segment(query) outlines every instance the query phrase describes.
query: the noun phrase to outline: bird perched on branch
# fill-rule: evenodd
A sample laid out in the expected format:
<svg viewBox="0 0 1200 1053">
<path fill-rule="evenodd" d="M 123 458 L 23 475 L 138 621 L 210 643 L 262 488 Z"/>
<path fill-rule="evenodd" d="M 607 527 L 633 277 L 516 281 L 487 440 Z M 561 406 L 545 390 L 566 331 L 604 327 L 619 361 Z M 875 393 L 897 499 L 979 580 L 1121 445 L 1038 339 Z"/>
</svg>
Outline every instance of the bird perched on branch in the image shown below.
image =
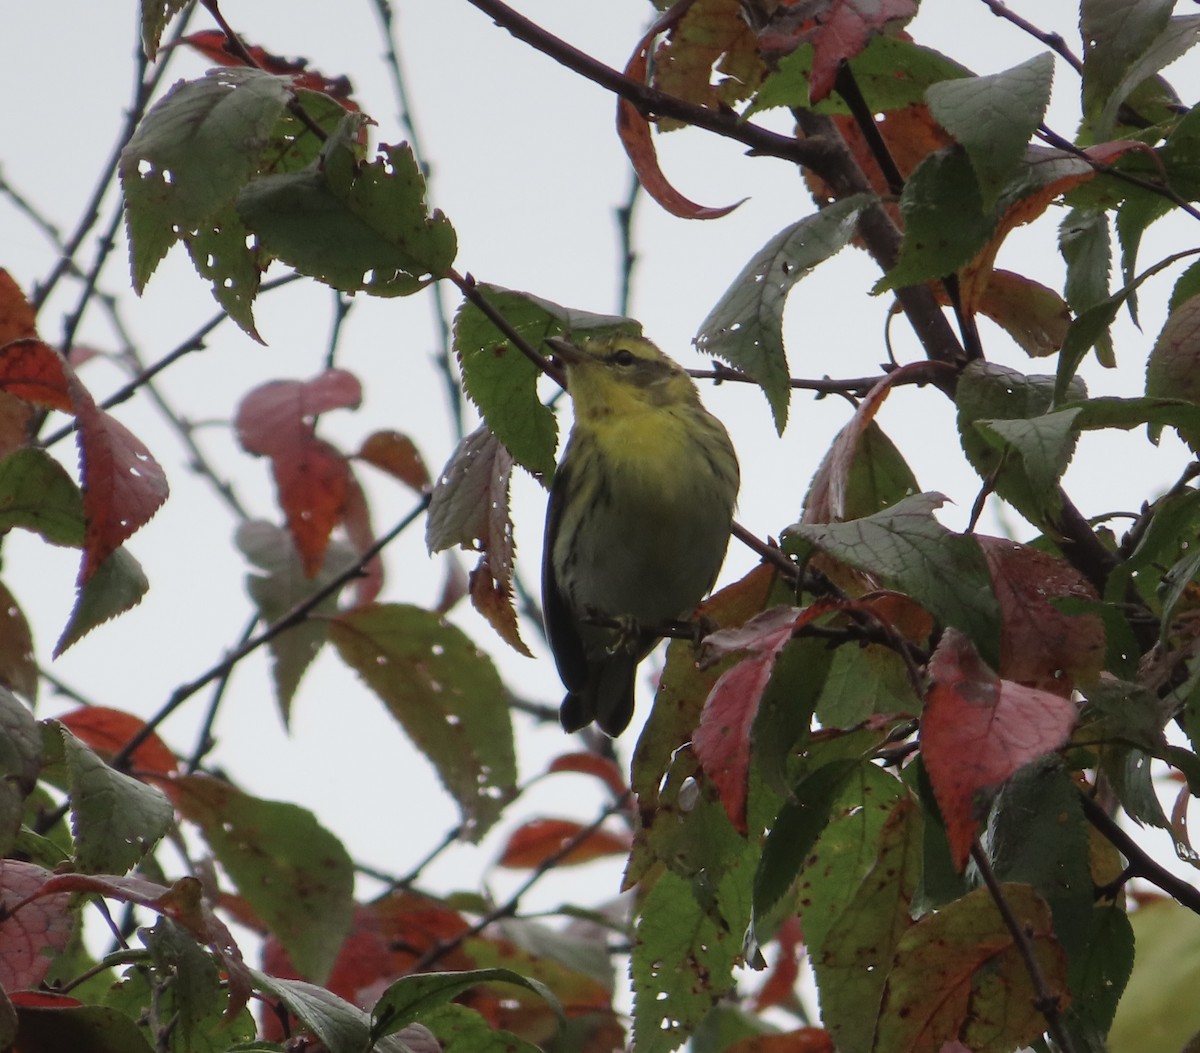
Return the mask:
<svg viewBox="0 0 1200 1053">
<path fill-rule="evenodd" d="M 629 723 L 633 710 L 636 666 L 654 646 L 665 623 L 688 616 L 713 585 L 725 556 L 739 484 L 738 460 L 723 424 L 703 408 L 694 382 L 683 369 L 645 339 L 629 335 L 583 340 L 577 345 L 554 337 L 547 341 L 564 366 L 576 418 L 550 491 L 543 562 L 543 607 L 548 640 L 567 693 L 560 710 L 562 726 L 571 733 L 595 721 L 608 735 L 617 736 Z"/>
</svg>

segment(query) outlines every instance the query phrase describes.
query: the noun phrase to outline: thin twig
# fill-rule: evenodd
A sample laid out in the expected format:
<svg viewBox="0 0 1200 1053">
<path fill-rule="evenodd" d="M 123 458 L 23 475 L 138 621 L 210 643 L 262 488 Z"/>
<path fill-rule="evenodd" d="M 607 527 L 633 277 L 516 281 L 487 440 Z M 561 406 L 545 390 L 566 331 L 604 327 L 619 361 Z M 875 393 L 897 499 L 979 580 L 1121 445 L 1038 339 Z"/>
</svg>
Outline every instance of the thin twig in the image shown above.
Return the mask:
<svg viewBox="0 0 1200 1053">
<path fill-rule="evenodd" d="M 988 859 L 977 838 L 973 838 L 971 855 L 998 910 L 1015 943 L 1034 988 L 1035 994 L 1034 1005 L 1043 1016 L 1047 1025 L 1047 1030 L 1062 1053 L 1074 1053 L 1074 1046 L 1062 1020 L 1060 1009 L 1060 996 L 1051 991 L 1037 957 L 1029 934 L 1008 903 Z"/>
<path fill-rule="evenodd" d="M 641 184 L 636 173 L 631 171 L 630 175 L 629 190 L 623 203 L 617 208 L 616 213 L 620 248 L 619 271 L 619 288 L 617 302 L 617 315 L 629 316 L 632 295 L 633 277 L 638 257 L 634 244 L 634 215 L 637 203 L 641 195 Z"/>
<path fill-rule="evenodd" d="M 148 62 L 140 46 L 135 47 L 135 84 L 134 97 L 113 148 L 75 230 L 66 243 L 57 263 L 48 277 L 33 290 L 30 301 L 36 313 L 41 308 L 61 278 L 77 266 L 75 257 L 87 236 L 100 217 L 100 207 L 118 167 L 120 156 L 142 118 L 149 102 L 168 71 L 173 50 L 169 44 L 163 48 L 166 56 L 146 79 Z M 182 12 L 172 32 L 172 43 L 182 37 L 194 12 L 195 7 L 189 7 Z"/>
<path fill-rule="evenodd" d="M 1061 34 L 1043 30 L 1014 12 L 999 0 L 980 0 L 989 8 L 993 14 L 1005 20 L 1041 42 L 1061 56 L 1080 75 L 1083 71 L 1083 61 L 1072 52 Z"/>
<path fill-rule="evenodd" d="M 374 6 L 380 21 L 385 44 L 386 64 L 390 72 L 397 103 L 399 120 L 405 130 L 414 155 L 420 166 L 426 182 L 427 200 L 434 200 L 430 188 L 432 167 L 423 148 L 422 138 L 414 116 L 396 42 L 395 15 L 389 0 L 374 0 Z M 432 282 L 427 288 L 432 301 L 435 328 L 438 340 L 435 362 L 443 378 L 454 427 L 455 438 L 460 441 L 465 433 L 465 408 L 462 389 L 457 373 L 451 337 L 450 310 L 446 300 L 446 290 L 442 282 Z"/>
<path fill-rule="evenodd" d="M 755 154 L 770 156 L 808 167 L 823 175 L 828 169 L 832 159 L 828 144 L 821 140 L 801 139 L 779 134 L 740 118 L 733 110 L 713 109 L 681 99 L 643 84 L 604 64 L 555 36 L 499 0 L 468 0 L 472 5 L 492 17 L 495 22 L 510 33 L 575 72 L 629 101 L 643 114 L 671 117 L 748 145 Z"/>
<path fill-rule="evenodd" d="M 204 756 L 213 748 L 214 742 L 212 731 L 220 705 L 225 695 L 232 671 L 232 667 L 219 678 L 207 711 L 201 725 L 193 752 L 188 761 L 186 769 L 189 774 L 195 773 L 199 768 Z M 239 646 L 244 645 L 251 637 L 260 620 L 259 615 L 254 615 L 249 620 L 239 640 Z"/>
<path fill-rule="evenodd" d="M 627 792 L 617 799 L 609 803 L 589 825 L 582 828 L 562 843 L 558 849 L 542 861 L 533 869 L 528 877 L 508 899 L 490 911 L 465 930 L 452 938 L 438 941 L 426 950 L 408 970 L 409 974 L 419 973 L 428 969 L 446 955 L 500 919 L 517 915 L 522 897 L 543 877 L 580 846 L 599 829 L 607 819 L 625 808 L 631 795 Z M 381 1026 L 387 1022 L 381 1021 Z"/>
<path fill-rule="evenodd" d="M 198 677 L 178 687 L 168 700 L 122 748 L 111 761 L 113 767 L 122 768 L 136 750 L 170 714 L 189 698 L 210 683 L 225 675 L 240 661 L 287 630 L 300 623 L 327 598 L 334 595 L 348 583 L 361 575 L 365 566 L 389 544 L 422 515 L 428 506 L 429 498 L 426 494 L 413 510 L 363 552 L 353 564 L 256 634 L 243 642 Z"/>
</svg>

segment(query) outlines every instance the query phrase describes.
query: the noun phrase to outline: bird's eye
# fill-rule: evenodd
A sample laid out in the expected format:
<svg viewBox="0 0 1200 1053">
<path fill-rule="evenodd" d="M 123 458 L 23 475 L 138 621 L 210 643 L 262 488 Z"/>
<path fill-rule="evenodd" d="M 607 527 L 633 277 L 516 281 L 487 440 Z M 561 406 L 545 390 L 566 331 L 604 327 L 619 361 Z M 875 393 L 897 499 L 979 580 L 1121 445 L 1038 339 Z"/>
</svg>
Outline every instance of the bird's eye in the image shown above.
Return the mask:
<svg viewBox="0 0 1200 1053">
<path fill-rule="evenodd" d="M 632 352 L 627 349 L 620 349 L 613 354 L 612 359 L 618 366 L 627 367 L 633 365 L 636 360 L 636 356 Z"/>
</svg>

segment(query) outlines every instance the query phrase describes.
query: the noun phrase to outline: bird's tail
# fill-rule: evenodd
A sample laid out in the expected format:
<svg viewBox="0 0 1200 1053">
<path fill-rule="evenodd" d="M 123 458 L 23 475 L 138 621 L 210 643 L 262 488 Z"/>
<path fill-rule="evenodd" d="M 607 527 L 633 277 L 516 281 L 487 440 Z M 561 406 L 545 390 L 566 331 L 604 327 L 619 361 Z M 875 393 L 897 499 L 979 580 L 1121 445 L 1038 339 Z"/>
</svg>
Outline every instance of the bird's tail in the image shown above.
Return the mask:
<svg viewBox="0 0 1200 1053">
<path fill-rule="evenodd" d="M 580 689 L 567 693 L 560 708 L 560 720 L 565 732 L 579 731 L 594 721 L 609 736 L 616 737 L 626 728 L 631 719 L 634 707 L 635 672 L 640 656 L 621 649 L 589 664 L 587 681 Z"/>
</svg>

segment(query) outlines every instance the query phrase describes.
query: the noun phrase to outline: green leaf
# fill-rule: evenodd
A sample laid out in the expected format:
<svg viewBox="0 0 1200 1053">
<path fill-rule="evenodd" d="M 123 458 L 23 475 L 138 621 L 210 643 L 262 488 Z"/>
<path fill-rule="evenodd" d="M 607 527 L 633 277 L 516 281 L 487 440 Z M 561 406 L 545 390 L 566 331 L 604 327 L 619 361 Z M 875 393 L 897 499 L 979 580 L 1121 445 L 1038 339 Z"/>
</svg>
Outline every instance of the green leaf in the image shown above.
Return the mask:
<svg viewBox="0 0 1200 1053">
<path fill-rule="evenodd" d="M 872 1049 L 881 1001 L 892 960 L 903 934 L 914 925 L 910 912 L 920 873 L 922 834 L 921 813 L 914 800 L 906 797 L 896 802 L 869 848 L 875 858 L 819 943 L 814 943 L 806 925 L 805 933 L 820 998 L 822 1023 L 831 1033 L 838 1048 L 847 1052 Z M 832 873 L 824 876 L 830 882 L 837 880 Z"/>
<path fill-rule="evenodd" d="M 274 622 L 303 600 L 322 588 L 357 561 L 358 556 L 348 544 L 334 540 L 328 547 L 321 570 L 315 578 L 307 578 L 289 532 L 265 521 L 251 520 L 238 525 L 235 541 L 238 547 L 252 564 L 266 573 L 251 573 L 246 576 L 246 588 L 266 623 Z M 291 703 L 304 673 L 328 638 L 327 616 L 336 613 L 339 595 L 336 591 L 315 607 L 309 617 L 271 639 L 268 644 L 272 659 L 272 671 L 278 704 L 285 724 L 289 721 Z"/>
<path fill-rule="evenodd" d="M 459 629 L 433 613 L 407 605 L 373 605 L 342 614 L 330 622 L 331 637 L 344 660 L 382 700 L 430 762 L 460 806 L 465 836 L 476 839 L 489 829 L 515 792 L 515 756 L 507 693 L 491 660 Z"/>
<path fill-rule="evenodd" d="M 56 1008 L 21 1006 L 17 1010 L 21 1050 L 34 1051 L 69 1051 L 73 1053 L 155 1053 L 132 1018 L 116 1010 L 96 1004 Z"/>
<path fill-rule="evenodd" d="M 120 155 L 119 172 L 126 203 L 126 219 L 135 289 L 141 292 L 168 249 L 183 236 L 199 228 L 228 205 L 254 173 L 269 138 L 291 94 L 287 78 L 274 76 L 255 69 L 225 68 L 210 71 L 202 80 L 177 83 L 148 113 Z"/>
<path fill-rule="evenodd" d="M 816 705 L 816 716 L 822 728 L 853 728 L 874 714 L 907 713 L 915 715 L 921 711 L 922 701 L 914 691 L 904 660 L 891 648 L 876 643 L 858 647 L 840 647 L 836 650 Z"/>
<path fill-rule="evenodd" d="M 462 367 L 464 388 L 483 415 L 489 427 L 519 463 L 538 476 L 548 478 L 553 472 L 558 427 L 553 412 L 540 401 L 536 385 L 541 372 L 471 301 L 464 301 L 454 321 L 454 346 Z M 623 333 L 640 336 L 641 325 L 630 319 L 572 310 L 527 293 L 481 284 L 476 290 L 531 346 L 540 349 L 546 338 L 554 336 L 583 336 Z"/>
<path fill-rule="evenodd" d="M 382 145 L 378 160 L 360 164 L 357 154 L 357 140 L 365 119 L 361 114 L 347 114 L 325 145 L 318 160 L 301 172 L 270 175 L 254 180 L 239 193 L 236 206 L 243 223 L 257 235 L 264 249 L 299 271 L 347 293 L 362 291 L 381 296 L 408 296 L 449 273 L 457 251 L 454 228 L 440 211 L 429 212 L 425 199 L 425 182 L 410 147 Z"/>
<path fill-rule="evenodd" d="M 1200 348 L 1197 343 L 1197 337 L 1200 333 L 1200 296 L 1194 296 L 1171 310 L 1150 354 L 1146 366 L 1146 396 L 1186 400 L 1200 405 Z M 1181 430 L 1180 435 L 1194 450 L 1200 447 L 1200 428 L 1193 427 Z"/>
<path fill-rule="evenodd" d="M 464 992 L 483 983 L 502 983 L 515 985 L 533 992 L 546 1001 L 563 1020 L 562 1008 L 555 996 L 545 984 L 506 968 L 488 968 L 456 972 L 426 973 L 404 977 L 390 985 L 376 1003 L 372 1011 L 371 1035 L 375 1039 L 395 1033 L 408 1024 L 421 1021 L 424 1014 L 450 1002 Z"/>
<path fill-rule="evenodd" d="M 860 518 L 876 513 L 919 491 L 919 484 L 900 451 L 874 419 L 863 429 L 857 419 L 851 419 L 836 436 L 813 478 L 804 500 L 805 515 L 813 518 L 846 520 Z M 846 465 L 848 441 L 850 445 L 849 464 Z M 815 509 L 833 514 L 812 514 Z"/>
<path fill-rule="evenodd" d="M 1075 445 L 1074 412 L 1063 416 L 1047 414 L 1054 402 L 1054 377 L 1025 374 L 995 363 L 973 362 L 963 371 L 955 394 L 960 439 L 965 454 L 982 479 L 991 482 L 999 495 L 1039 526 L 1056 514 L 1061 504 L 1057 485 L 1073 454 Z M 1083 399 L 1087 394 L 1080 381 L 1075 383 L 1070 394 Z"/>
<path fill-rule="evenodd" d="M 257 799 L 216 778 L 194 774 L 181 781 L 180 812 L 199 826 L 214 855 L 241 894 L 284 947 L 300 974 L 324 982 L 350 927 L 353 908 L 354 867 L 340 840 L 321 826 L 311 812 L 293 804 Z"/>
<path fill-rule="evenodd" d="M 862 762 L 856 759 L 839 759 L 808 773 L 799 781 L 768 832 L 755 877 L 753 897 L 753 922 L 756 938 L 762 943 L 768 934 L 759 930 L 761 922 L 775 913 L 776 907 L 795 884 L 809 853 L 832 819 L 836 803 L 842 799 L 846 786 L 853 781 L 857 785 L 870 776 L 861 774 Z"/>
<path fill-rule="evenodd" d="M 975 257 L 990 237 L 995 226 L 994 216 L 985 209 L 978 182 L 966 152 L 958 146 L 934 152 L 924 159 L 906 182 L 900 203 L 905 233 L 899 257 L 895 265 L 874 287 L 875 293 L 917 284 L 955 272 Z"/>
<path fill-rule="evenodd" d="M 70 618 L 55 646 L 53 654 L 56 658 L 94 628 L 136 606 L 149 589 L 149 582 L 136 558 L 122 546 L 109 555 L 79 590 Z"/>
<path fill-rule="evenodd" d="M 174 808 L 162 792 L 112 768 L 62 726 L 53 721 L 50 727 L 61 738 L 68 779 L 67 788 L 71 814 L 71 826 L 75 841 L 75 862 L 84 873 L 123 874 L 135 866 L 169 829 L 174 821 Z"/>
<path fill-rule="evenodd" d="M 1189 266 L 1181 275 L 1174 285 L 1168 306 L 1168 313 L 1174 312 L 1185 302 L 1200 295 L 1200 260 Z"/>
<path fill-rule="evenodd" d="M 1159 899 L 1143 905 L 1129 917 L 1136 941 L 1137 952 L 1127 986 L 1118 1006 L 1109 1036 L 1110 1049 L 1123 1053 L 1155 1053 L 1159 1050 L 1181 1050 L 1200 1029 L 1200 1001 L 1193 996 L 1200 981 L 1200 916 L 1169 899 Z"/>
<path fill-rule="evenodd" d="M 979 888 L 933 914 L 926 915 L 901 937 L 886 987 L 874 1048 L 892 1050 L 940 1050 L 945 1043 L 957 1040 L 974 1053 L 1008 1053 L 1037 1039 L 1045 1029 L 1046 1019 L 1036 1007 L 1038 994 L 1010 932 L 986 888 Z M 1065 994 L 1066 972 L 1062 952 L 1053 939 L 1049 909 L 1033 890 L 1023 885 L 1005 884 L 1000 887 L 1009 909 L 1026 932 L 1051 995 Z"/>
<path fill-rule="evenodd" d="M 864 49 L 849 59 L 850 70 L 864 100 L 873 113 L 882 113 L 925 102 L 925 90 L 931 85 L 953 79 L 972 77 L 971 71 L 945 55 L 904 38 L 880 34 L 873 37 Z M 812 46 L 802 45 L 779 61 L 778 68 L 765 79 L 745 116 L 780 106 L 809 108 L 809 77 L 812 59 Z M 849 114 L 850 109 L 835 92 L 811 108 L 821 114 Z"/>
<path fill-rule="evenodd" d="M 83 546 L 86 525 L 82 496 L 77 485 L 64 468 L 45 451 L 34 448 L 16 450 L 0 462 L 0 534 L 15 527 L 20 527 L 37 533 L 53 544 L 75 547 Z"/>
<path fill-rule="evenodd" d="M 1171 18 L 1157 35 L 1127 68 L 1107 99 L 1093 126 L 1094 133 L 1106 137 L 1115 125 L 1120 107 L 1137 86 L 1190 50 L 1200 39 L 1200 16 L 1192 15 Z M 1085 64 L 1085 78 L 1088 71 Z"/>
<path fill-rule="evenodd" d="M 25 800 L 34 790 L 41 766 L 42 752 L 41 732 L 29 708 L 23 705 L 8 688 L 0 687 L 0 857 L 7 857 L 21 827 Z"/>
<path fill-rule="evenodd" d="M 1045 52 L 998 74 L 943 81 L 931 86 L 926 93 L 932 115 L 964 146 L 975 173 L 980 190 L 983 208 L 990 209 L 1020 163 L 1028 143 L 1043 118 L 1050 97 L 1054 66 L 1053 55 Z"/>
<path fill-rule="evenodd" d="M 841 524 L 794 524 L 784 532 L 784 550 L 793 551 L 797 542 L 806 540 L 853 567 L 878 575 L 890 587 L 906 593 L 927 608 L 944 625 L 953 626 L 968 634 L 990 665 L 998 663 L 1000 614 L 985 561 L 976 541 L 968 535 L 955 534 L 937 523 L 932 514 L 946 499 L 937 493 L 913 495 L 875 515 Z"/>
<path fill-rule="evenodd" d="M 1065 217 L 1059 227 L 1059 249 L 1067 265 L 1064 295 L 1073 312 L 1077 315 L 1108 298 L 1112 256 L 1108 214 L 1104 211 L 1075 208 Z M 1111 360 L 1113 352 L 1109 333 L 1106 326 L 1096 340 L 1102 360 Z"/>
<path fill-rule="evenodd" d="M 175 16 L 188 6 L 189 0 L 161 0 L 163 1 L 140 4 L 141 16 L 141 34 L 144 53 L 152 61 L 156 56 L 162 35 L 166 27 Z"/>
<path fill-rule="evenodd" d="M 681 1045 L 717 1001 L 734 986 L 731 973 L 741 951 L 741 934 L 714 920 L 698 902 L 689 883 L 670 871 L 663 871 L 642 901 L 630 966 L 634 995 L 634 1053 L 668 1053 Z"/>
<path fill-rule="evenodd" d="M 1064 1022 L 1071 1032 L 1092 1041 L 1092 1048 L 1107 1049 L 1103 1042 L 1112 1024 L 1134 964 L 1134 933 L 1126 911 L 1117 905 L 1098 905 L 1092 909 L 1085 945 L 1070 959 L 1068 971 L 1072 1000 L 1064 1016 Z"/>
<path fill-rule="evenodd" d="M 781 434 L 786 426 L 790 388 L 788 365 L 783 344 L 782 321 L 786 299 L 793 286 L 819 264 L 844 248 L 855 232 L 860 213 L 874 202 L 870 195 L 856 195 L 841 200 L 789 226 L 775 236 L 746 265 L 703 322 L 694 341 L 699 351 L 722 359 L 746 373 L 762 387 L 772 410 L 777 431 Z"/>
<path fill-rule="evenodd" d="M 321 987 L 304 981 L 276 978 L 255 970 L 251 970 L 257 988 L 276 998 L 318 1038 L 329 1053 L 361 1053 L 370 1048 L 370 1017 L 365 1011 Z"/>
<path fill-rule="evenodd" d="M 150 961 L 128 969 L 121 981 L 105 993 L 104 1003 L 135 1019 L 144 1017 L 148 1006 L 153 1005 L 173 1026 L 156 1035 L 150 1034 L 164 1053 L 225 1053 L 235 1039 L 250 1040 L 255 1034 L 254 1022 L 246 1009 L 231 1020 L 223 1015 L 228 999 L 223 995 L 218 969 L 211 957 L 191 936 L 165 917 L 160 917 L 152 929 L 143 928 L 138 932 L 150 952 Z"/>
<path fill-rule="evenodd" d="M 1067 953 L 1069 963 L 1086 960 L 1093 913 L 1093 883 L 1089 863 L 1088 828 L 1084 819 L 1077 787 L 1055 757 L 1022 767 L 1001 789 L 992 806 L 983 840 L 998 880 L 1029 885 L 1048 903 L 1052 913 L 1055 937 Z"/>
<path fill-rule="evenodd" d="M 798 889 L 801 919 L 806 942 L 810 948 L 823 949 L 829 946 L 833 929 L 839 918 L 853 905 L 862 883 L 877 862 L 880 835 L 898 803 L 905 798 L 905 787 L 894 776 L 874 764 L 858 763 L 833 803 L 830 821 L 809 853 L 802 858 Z"/>
<path fill-rule="evenodd" d="M 217 214 L 209 217 L 197 231 L 186 239 L 188 251 L 198 274 L 210 282 L 213 296 L 231 319 L 248 335 L 260 343 L 264 343 L 255 326 L 252 307 L 261 284 L 262 264 L 257 247 L 252 247 L 250 233 L 232 205 L 228 205 Z"/>
<path fill-rule="evenodd" d="M 479 1012 L 464 1005 L 446 1002 L 422 1013 L 422 1024 L 429 1028 L 440 1044 L 442 1053 L 542 1053 L 540 1047 L 508 1031 L 492 1027 Z"/>
<path fill-rule="evenodd" d="M 1080 14 L 1080 32 L 1085 45 L 1083 76 L 1083 98 L 1085 117 L 1098 123 L 1098 116 L 1105 108 L 1135 60 L 1147 50 L 1154 39 L 1165 29 L 1170 18 L 1174 0 L 1139 0 L 1135 4 L 1125 0 L 1082 0 Z M 1106 134 L 1102 126 L 1095 129 L 1096 140 L 1103 138 Z"/>
</svg>

